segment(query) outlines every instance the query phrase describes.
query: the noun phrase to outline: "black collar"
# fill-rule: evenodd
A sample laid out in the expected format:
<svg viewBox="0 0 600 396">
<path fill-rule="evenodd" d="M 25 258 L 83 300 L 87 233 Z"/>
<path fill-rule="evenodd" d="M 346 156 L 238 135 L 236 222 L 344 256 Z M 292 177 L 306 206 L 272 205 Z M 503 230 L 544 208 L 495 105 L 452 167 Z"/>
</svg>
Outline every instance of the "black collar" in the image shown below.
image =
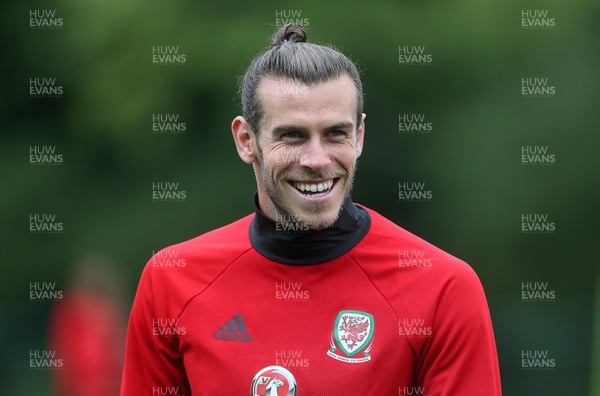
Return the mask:
<svg viewBox="0 0 600 396">
<path fill-rule="evenodd" d="M 276 222 L 265 215 L 260 209 L 258 203 L 258 193 L 254 197 L 256 212 L 250 226 L 249 233 L 250 241 L 254 249 L 264 256 L 278 263 L 294 265 L 306 265 L 323 263 L 334 259 L 350 251 L 367 234 L 372 220 L 366 210 L 354 204 L 349 195 L 344 201 L 340 215 L 334 224 L 329 228 L 318 231 L 304 231 L 301 224 L 287 221 Z"/>
</svg>

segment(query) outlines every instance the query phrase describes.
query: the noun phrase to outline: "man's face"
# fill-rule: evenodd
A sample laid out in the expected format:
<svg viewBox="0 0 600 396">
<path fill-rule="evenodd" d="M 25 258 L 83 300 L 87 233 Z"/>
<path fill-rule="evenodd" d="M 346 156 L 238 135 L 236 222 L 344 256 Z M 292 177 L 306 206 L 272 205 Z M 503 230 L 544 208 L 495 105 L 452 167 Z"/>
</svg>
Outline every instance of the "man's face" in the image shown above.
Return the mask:
<svg viewBox="0 0 600 396">
<path fill-rule="evenodd" d="M 357 158 L 361 155 L 364 132 L 364 114 L 357 126 L 357 93 L 354 85 L 347 75 L 310 87 L 290 80 L 264 78 L 259 85 L 257 92 L 262 106 L 263 114 L 257 141 L 258 159 L 254 166 L 257 178 L 261 209 L 276 221 L 298 221 L 311 229 L 318 230 L 331 226 L 338 217 L 344 198 L 350 192 L 355 171 Z"/>
</svg>

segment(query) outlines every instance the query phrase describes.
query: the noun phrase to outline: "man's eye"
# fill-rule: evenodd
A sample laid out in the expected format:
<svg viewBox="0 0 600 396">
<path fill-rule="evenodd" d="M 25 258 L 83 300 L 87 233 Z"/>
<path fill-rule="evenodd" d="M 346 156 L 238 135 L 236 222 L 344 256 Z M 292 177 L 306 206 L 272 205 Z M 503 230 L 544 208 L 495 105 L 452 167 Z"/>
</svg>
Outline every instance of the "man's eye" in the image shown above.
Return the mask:
<svg viewBox="0 0 600 396">
<path fill-rule="evenodd" d="M 343 137 L 347 134 L 343 131 L 339 130 L 332 130 L 328 132 L 328 135 L 332 137 Z"/>
<path fill-rule="evenodd" d="M 300 133 L 296 131 L 289 131 L 291 132 L 287 132 L 281 135 L 282 138 L 294 139 L 299 138 L 301 137 Z"/>
</svg>

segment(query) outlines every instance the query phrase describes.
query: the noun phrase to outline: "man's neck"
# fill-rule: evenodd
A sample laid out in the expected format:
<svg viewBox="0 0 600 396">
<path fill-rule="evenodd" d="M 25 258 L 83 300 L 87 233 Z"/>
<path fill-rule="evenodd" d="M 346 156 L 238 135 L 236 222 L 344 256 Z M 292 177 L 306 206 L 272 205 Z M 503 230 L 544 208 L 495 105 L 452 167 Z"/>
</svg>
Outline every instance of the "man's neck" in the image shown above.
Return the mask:
<svg viewBox="0 0 600 396">
<path fill-rule="evenodd" d="M 258 192 L 254 198 L 256 213 L 251 223 L 249 232 L 252 245 L 262 255 L 272 260 L 283 264 L 298 265 L 320 264 L 334 259 L 350 251 L 368 232 L 370 225 L 370 216 L 364 209 L 352 203 L 350 195 L 344 200 L 339 217 L 331 227 L 317 231 L 307 229 L 302 223 L 291 221 L 275 222 L 276 216 L 271 217 L 261 209 Z"/>
</svg>

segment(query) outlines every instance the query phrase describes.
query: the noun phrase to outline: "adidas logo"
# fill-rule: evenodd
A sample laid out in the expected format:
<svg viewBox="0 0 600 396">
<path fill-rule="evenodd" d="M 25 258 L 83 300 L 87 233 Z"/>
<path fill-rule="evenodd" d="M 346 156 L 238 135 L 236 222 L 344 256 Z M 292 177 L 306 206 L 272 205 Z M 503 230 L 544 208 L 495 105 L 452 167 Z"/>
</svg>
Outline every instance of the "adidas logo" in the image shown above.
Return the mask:
<svg viewBox="0 0 600 396">
<path fill-rule="evenodd" d="M 241 315 L 242 314 L 237 313 L 232 319 L 227 321 L 225 325 L 219 327 L 219 331 L 213 332 L 213 337 L 218 340 L 229 341 L 252 342 L 252 335 L 248 333 L 248 331 Z"/>
</svg>

